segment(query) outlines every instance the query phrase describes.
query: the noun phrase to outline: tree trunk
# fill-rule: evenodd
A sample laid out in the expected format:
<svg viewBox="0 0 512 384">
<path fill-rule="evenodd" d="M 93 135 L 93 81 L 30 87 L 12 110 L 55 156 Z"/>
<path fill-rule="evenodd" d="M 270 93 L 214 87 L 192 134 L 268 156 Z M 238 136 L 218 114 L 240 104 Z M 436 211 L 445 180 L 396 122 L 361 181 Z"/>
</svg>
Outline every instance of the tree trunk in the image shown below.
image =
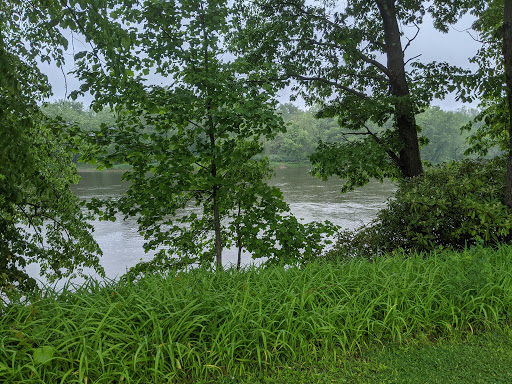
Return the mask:
<svg viewBox="0 0 512 384">
<path fill-rule="evenodd" d="M 216 262 L 217 268 L 218 270 L 222 269 L 222 244 L 221 227 L 219 211 L 217 199 L 217 186 L 214 187 L 213 198 L 214 224 L 215 240 Z"/>
<path fill-rule="evenodd" d="M 219 186 L 216 184 L 214 184 L 212 190 L 213 213 L 214 227 L 215 244 L 216 264 L 218 270 L 222 269 L 222 243 L 221 222 L 218 203 L 218 192 Z M 211 176 L 215 179 L 217 175 L 217 170 L 214 157 L 211 163 Z M 213 152 L 215 148 L 215 136 L 213 132 L 209 133 L 210 140 L 210 144 Z"/>
<path fill-rule="evenodd" d="M 399 153 L 399 166 L 403 176 L 407 178 L 421 175 L 423 172 L 419 149 L 417 127 L 409 89 L 406 76 L 404 57 L 400 37 L 400 33 L 395 6 L 395 0 L 376 0 L 383 22 L 383 27 L 387 58 L 387 67 L 390 73 L 389 79 L 390 83 L 390 94 L 396 98 L 394 103 L 395 111 L 395 120 L 397 127 L 400 142 L 402 146 Z"/>
<path fill-rule="evenodd" d="M 238 249 L 237 266 L 237 270 L 240 270 L 241 264 L 242 244 L 241 239 L 240 228 L 240 224 L 238 223 L 236 227 L 237 229 L 237 245 Z M 238 204 L 238 219 L 240 218 L 241 214 L 241 201 L 239 201 Z"/>
<path fill-rule="evenodd" d="M 506 87 L 508 103 L 509 113 L 508 134 L 509 132 L 509 143 L 506 178 L 505 185 L 504 204 L 511 208 L 512 208 L 512 0 L 505 0 L 504 5 L 503 41 L 503 50 L 504 64 L 506 79 Z"/>
</svg>

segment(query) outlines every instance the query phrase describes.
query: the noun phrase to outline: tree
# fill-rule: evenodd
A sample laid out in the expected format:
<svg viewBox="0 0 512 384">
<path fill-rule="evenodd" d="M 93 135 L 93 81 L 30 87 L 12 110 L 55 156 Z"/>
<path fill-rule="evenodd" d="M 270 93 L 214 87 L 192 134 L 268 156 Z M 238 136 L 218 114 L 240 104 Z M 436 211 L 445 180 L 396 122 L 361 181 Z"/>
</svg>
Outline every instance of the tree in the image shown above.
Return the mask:
<svg viewBox="0 0 512 384">
<path fill-rule="evenodd" d="M 478 18 L 473 27 L 477 31 L 482 42 L 482 47 L 472 61 L 479 65 L 479 69 L 464 85 L 476 93 L 476 97 L 480 97 L 482 112 L 476 117 L 476 121 L 485 122 L 471 139 L 473 145 L 470 151 L 482 154 L 486 154 L 490 148 L 496 145 L 507 154 L 507 170 L 504 189 L 504 204 L 512 209 L 512 68 L 512 2 L 508 0 L 499 0 L 488 2 L 475 0 L 469 3 L 469 10 Z"/>
<path fill-rule="evenodd" d="M 107 109 L 96 112 L 86 108 L 82 102 L 63 100 L 58 100 L 53 102 L 44 104 L 40 107 L 43 113 L 50 118 L 62 118 L 67 123 L 71 125 L 76 125 L 85 130 L 90 131 L 96 130 L 100 128 L 101 124 L 111 124 L 115 123 L 115 117 L 113 112 Z"/>
<path fill-rule="evenodd" d="M 464 71 L 444 63 L 420 63 L 413 57 L 406 59 L 405 53 L 417 35 L 425 14 L 429 13 L 434 17 L 436 27 L 446 32 L 446 25 L 456 20 L 459 11 L 441 0 L 426 4 L 421 1 L 369 0 L 352 0 L 343 5 L 333 2 L 317 2 L 314 6 L 304 0 L 259 0 L 251 3 L 240 1 L 239 6 L 244 15 L 240 18 L 241 32 L 235 38 L 241 51 L 252 65 L 256 63 L 268 72 L 270 79 L 287 84 L 291 78 L 299 83 L 294 89 L 311 104 L 318 103 L 322 106 L 318 117 L 337 117 L 341 126 L 348 129 L 343 144 L 322 144 L 315 155 L 311 157 L 315 172 L 324 177 L 334 175 L 348 179 L 345 190 L 365 184 L 372 176 L 379 179 L 401 175 L 406 178 L 422 175 L 416 115 L 426 107 L 434 97 L 443 97 L 451 88 L 451 80 Z M 392 129 L 377 134 L 370 129 L 366 122 L 371 121 L 381 126 L 391 118 L 393 122 Z M 413 29 L 413 35 L 403 32 L 409 26 Z"/>
<path fill-rule="evenodd" d="M 94 52 L 77 52 L 78 72 L 84 82 L 83 90 L 89 90 L 97 96 L 94 105 L 111 104 L 117 114 L 117 122 L 85 137 L 93 145 L 84 160 L 95 160 L 108 167 L 117 162 L 129 164 L 134 168 L 123 175 L 131 184 L 126 194 L 116 201 L 96 201 L 91 205 L 106 218 L 114 218 L 117 211 L 126 216 L 137 216 L 140 233 L 146 238 L 145 250 L 161 249 L 150 263 L 141 263 L 134 273 L 145 269 L 161 271 L 173 265 L 184 266 L 195 263 L 210 263 L 214 260 L 221 269 L 223 247 L 235 246 L 253 253 L 254 257 L 292 259 L 313 254 L 321 248 L 320 229 L 330 230 L 328 226 L 314 224 L 303 225 L 293 218 L 279 191 L 263 182 L 270 172 L 266 160 L 256 161 L 252 158 L 262 150 L 260 138 L 270 138 L 284 129 L 281 118 L 275 114 L 272 86 L 263 88 L 249 84 L 240 72 L 237 61 L 226 59 L 225 36 L 230 27 L 230 12 L 224 0 L 189 0 L 179 4 L 149 1 L 133 2 L 108 2 L 111 11 L 99 11 L 91 5 L 82 3 L 83 12 L 76 12 L 81 29 L 94 45 Z M 148 85 L 143 77 L 153 71 L 163 77 L 165 85 Z M 193 210 L 183 211 L 186 207 L 197 207 Z M 106 151 L 112 145 L 115 151 Z"/>
<path fill-rule="evenodd" d="M 2 139 L 0 143 L 0 293 L 15 288 L 30 289 L 35 287 L 35 279 L 27 275 L 25 268 L 30 263 L 38 263 L 42 272 L 49 280 L 69 276 L 85 267 L 92 267 L 101 273 L 102 269 L 99 263 L 100 250 L 91 235 L 92 227 L 86 221 L 87 217 L 82 213 L 79 201 L 72 193 L 69 187 L 79 179 L 71 160 L 71 155 L 66 147 L 66 126 L 61 120 L 48 118 L 43 115 L 38 104 L 51 94 L 51 88 L 46 77 L 38 70 L 37 59 L 46 62 L 54 61 L 58 65 L 63 64 L 63 51 L 67 43 L 57 26 L 62 17 L 60 2 L 37 1 L 4 1 L 0 5 L 0 126 Z"/>
<path fill-rule="evenodd" d="M 455 111 L 445 111 L 436 106 L 433 106 L 417 116 L 418 123 L 421 127 L 421 133 L 428 141 L 428 145 L 423 146 L 421 149 L 422 158 L 426 161 L 435 164 L 452 160 L 461 160 L 465 155 L 465 151 L 468 147 L 467 140 L 469 133 L 460 131 L 478 114 L 476 110 L 463 108 Z"/>
</svg>

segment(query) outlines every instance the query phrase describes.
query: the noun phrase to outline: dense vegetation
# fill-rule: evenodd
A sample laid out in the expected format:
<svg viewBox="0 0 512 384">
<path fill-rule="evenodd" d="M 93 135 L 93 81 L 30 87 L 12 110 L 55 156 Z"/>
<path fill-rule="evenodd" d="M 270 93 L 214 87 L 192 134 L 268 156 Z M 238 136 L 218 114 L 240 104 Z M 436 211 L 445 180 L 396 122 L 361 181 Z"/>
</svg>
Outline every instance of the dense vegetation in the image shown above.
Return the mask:
<svg viewBox="0 0 512 384">
<path fill-rule="evenodd" d="M 8 382 L 88 382 L 101 383 L 124 382 L 194 382 L 200 379 L 218 383 L 223 377 L 252 377 L 263 371 L 270 375 L 288 367 L 310 367 L 319 364 L 339 368 L 348 358 L 366 352 L 370 346 L 392 343 L 404 345 L 454 338 L 484 330 L 505 329 L 512 313 L 512 248 L 503 246 L 495 250 L 477 247 L 460 253 L 433 253 L 428 256 L 401 253 L 371 261 L 360 259 L 338 263 L 313 263 L 285 268 L 281 266 L 222 271 L 199 269 L 144 277 L 137 281 L 97 282 L 91 281 L 82 286 L 57 292 L 47 289 L 37 297 L 32 297 L 3 309 L 3 315 L 0 319 L 0 377 Z"/>
<path fill-rule="evenodd" d="M 502 332 L 512 342 L 510 325 L 512 302 L 511 261 L 512 149 L 512 0 L 403 1 L 389 0 L 350 0 L 344 3 L 297 0 L 186 0 L 178 2 L 147 0 L 7 0 L 0 3 L 0 219 L 0 380 L 11 382 L 165 382 L 239 380 L 323 365 L 330 375 L 351 359 L 380 347 L 422 345 L 485 331 Z M 326 236 L 336 229 L 328 222 L 302 224 L 294 217 L 279 190 L 265 183 L 271 172 L 267 157 L 276 162 L 311 163 L 312 172 L 324 179 L 333 175 L 345 180 L 342 192 L 388 177 L 399 181 L 397 194 L 371 225 L 352 232 L 341 232 L 338 242 L 325 258 L 318 258 Z M 69 277 L 89 266 L 101 274 L 100 251 L 87 218 L 113 220 L 136 216 L 139 231 L 145 238 L 144 250 L 159 250 L 152 260 L 140 264 L 117 282 L 89 282 L 59 291 L 37 287 L 24 268 L 34 262 L 48 278 Z M 425 22 L 444 33 L 462 16 L 469 13 L 476 19 L 473 28 L 483 45 L 471 61 L 479 66 L 475 73 L 444 62 L 422 62 L 408 50 Z M 110 168 L 118 164 L 126 165 L 123 179 L 131 183 L 120 199 L 79 201 L 69 188 L 79 180 L 73 160 Z M 93 95 L 91 110 L 69 100 L 46 105 L 52 87 L 38 65 L 45 62 L 63 69 L 70 40 L 83 39 L 86 44 L 73 44 L 73 73 L 80 84 L 70 97 Z M 230 246 L 268 260 L 264 267 L 223 271 L 222 251 Z M 430 105 L 452 91 L 460 101 L 481 100 L 480 109 L 448 112 Z M 290 104 L 277 107 L 276 94 L 287 85 L 312 108 L 302 111 Z"/>
<path fill-rule="evenodd" d="M 389 201 L 387 207 L 379 212 L 376 219 L 368 225 L 353 231 L 347 230 L 340 232 L 336 246 L 330 253 L 331 257 L 349 257 L 360 256 L 372 258 L 381 252 L 392 252 L 401 250 L 421 252 L 447 248 L 458 250 L 480 243 L 487 245 L 495 245 L 509 242 L 512 228 L 512 222 L 509 209 L 503 204 L 503 186 L 506 172 L 505 159 L 497 158 L 491 160 L 472 160 L 466 159 L 459 162 L 452 161 L 428 169 L 424 177 L 399 181 L 395 197 Z"/>
<path fill-rule="evenodd" d="M 339 122 L 331 118 L 316 118 L 316 108 L 303 110 L 292 104 L 283 104 L 278 107 L 277 111 L 282 117 L 286 125 L 286 131 L 277 133 L 275 137 L 270 140 L 264 140 L 263 155 L 267 156 L 273 163 L 289 163 L 305 166 L 309 166 L 309 157 L 316 151 L 319 141 L 327 143 L 340 143 L 345 139 L 344 130 L 340 127 Z M 453 160 L 461 160 L 465 154 L 477 141 L 477 131 L 482 123 L 468 124 L 477 116 L 478 110 L 461 109 L 454 111 L 446 111 L 438 107 L 432 107 L 417 116 L 418 124 L 421 128 L 421 134 L 425 142 L 421 150 L 422 159 L 433 164 Z M 113 111 L 105 110 L 95 112 L 86 108 L 83 103 L 61 100 L 46 104 L 42 108 L 44 114 L 52 118 L 59 116 L 68 123 L 77 125 L 87 132 L 92 132 L 99 129 L 102 124 L 111 125 L 115 124 L 115 115 Z M 486 147 L 485 157 L 493 157 L 500 153 L 500 148 L 497 143 L 489 143 Z M 377 131 L 384 129 L 373 125 L 373 129 Z M 471 143 L 467 142 L 470 137 L 474 137 Z M 475 150 L 483 145 L 479 143 Z M 81 164 L 82 168 L 88 164 Z M 150 133 L 149 126 L 146 131 Z M 387 121 L 386 126 L 391 123 Z"/>
</svg>

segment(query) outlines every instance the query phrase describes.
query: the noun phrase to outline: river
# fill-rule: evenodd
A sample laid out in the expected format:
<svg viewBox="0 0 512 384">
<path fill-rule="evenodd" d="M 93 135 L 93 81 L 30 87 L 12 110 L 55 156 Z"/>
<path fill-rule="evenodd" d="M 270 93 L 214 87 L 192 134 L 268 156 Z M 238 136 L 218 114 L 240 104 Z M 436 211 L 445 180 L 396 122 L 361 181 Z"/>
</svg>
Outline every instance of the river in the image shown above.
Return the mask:
<svg viewBox="0 0 512 384">
<path fill-rule="evenodd" d="M 382 183 L 375 181 L 364 187 L 342 195 L 340 191 L 342 183 L 339 179 L 334 179 L 324 182 L 317 178 L 310 176 L 305 168 L 284 168 L 276 169 L 276 173 L 269 183 L 280 188 L 286 201 L 290 206 L 293 214 L 307 222 L 328 220 L 344 228 L 356 228 L 372 220 L 380 209 L 384 207 L 388 198 L 392 196 L 395 190 L 394 185 L 388 182 Z M 144 240 L 138 233 L 135 217 L 125 220 L 93 222 L 95 230 L 94 235 L 103 252 L 101 263 L 108 278 L 115 278 L 125 273 L 127 269 L 134 265 L 141 260 L 147 260 L 151 258 L 152 254 L 145 254 L 142 247 Z M 114 198 L 126 191 L 128 184 L 121 180 L 122 172 L 80 172 L 81 180 L 73 189 L 80 198 L 89 199 L 94 197 L 101 198 Z M 225 265 L 236 263 L 236 250 L 225 250 L 223 257 Z M 252 262 L 250 255 L 244 254 L 242 263 L 248 263 Z M 32 275 L 37 273 L 37 267 L 31 265 Z"/>
</svg>

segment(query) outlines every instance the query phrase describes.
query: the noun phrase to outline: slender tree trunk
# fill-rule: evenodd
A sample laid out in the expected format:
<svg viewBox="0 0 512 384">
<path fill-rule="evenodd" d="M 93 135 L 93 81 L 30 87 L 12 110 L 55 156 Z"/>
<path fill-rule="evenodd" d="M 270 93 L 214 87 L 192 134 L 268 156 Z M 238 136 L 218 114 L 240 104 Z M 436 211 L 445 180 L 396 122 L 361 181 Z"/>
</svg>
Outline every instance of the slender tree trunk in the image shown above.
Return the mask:
<svg viewBox="0 0 512 384">
<path fill-rule="evenodd" d="M 223 268 L 222 263 L 222 239 L 221 222 L 218 201 L 218 194 L 219 186 L 215 180 L 212 190 L 213 212 L 215 244 L 216 264 L 217 270 L 221 270 Z M 215 150 L 216 145 L 215 126 L 212 116 L 210 101 L 208 101 L 206 105 L 207 114 L 208 118 L 210 146 L 213 157 L 211 161 L 211 174 L 214 180 L 216 179 L 217 173 Z M 202 12 L 200 19 L 203 30 L 203 42 L 204 64 L 205 73 L 209 73 L 209 53 L 208 49 L 210 40 L 208 30 L 206 27 L 205 18 L 205 11 L 203 7 L 203 3 L 201 3 L 200 8 Z M 208 89 L 208 93 L 210 93 L 211 89 Z"/>
<path fill-rule="evenodd" d="M 213 212 L 214 227 L 215 241 L 215 247 L 216 261 L 217 269 L 222 269 L 222 241 L 221 224 L 218 201 L 218 192 L 219 186 L 215 183 L 212 190 Z M 211 164 L 211 176 L 215 179 L 217 175 L 217 170 L 214 157 Z M 215 148 L 215 137 L 213 133 L 210 133 L 210 144 L 213 152 Z"/>
<path fill-rule="evenodd" d="M 214 187 L 213 200 L 214 222 L 215 241 L 216 261 L 217 269 L 222 269 L 222 240 L 221 227 L 219 211 L 217 199 L 217 187 Z"/>
<path fill-rule="evenodd" d="M 503 48 L 504 64 L 506 79 L 506 87 L 509 112 L 509 122 L 508 127 L 509 139 L 509 143 L 506 178 L 505 185 L 504 204 L 511 208 L 512 208 L 512 0 L 505 0 L 504 5 L 503 41 Z"/>
<path fill-rule="evenodd" d="M 237 270 L 240 270 L 241 262 L 242 245 L 241 241 L 240 228 L 240 224 L 237 224 L 237 245 L 238 249 L 237 266 Z M 241 203 L 239 200 L 238 205 L 238 218 L 240 218 L 241 212 Z"/>
<path fill-rule="evenodd" d="M 404 177 L 412 177 L 421 175 L 423 171 L 419 149 L 417 127 L 405 70 L 404 56 L 400 38 L 400 33 L 395 6 L 395 0 L 376 0 L 383 22 L 384 35 L 386 48 L 387 60 L 387 64 L 390 74 L 390 94 L 396 98 L 395 105 L 395 118 L 400 142 L 402 146 L 399 153 L 399 166 Z"/>
</svg>

